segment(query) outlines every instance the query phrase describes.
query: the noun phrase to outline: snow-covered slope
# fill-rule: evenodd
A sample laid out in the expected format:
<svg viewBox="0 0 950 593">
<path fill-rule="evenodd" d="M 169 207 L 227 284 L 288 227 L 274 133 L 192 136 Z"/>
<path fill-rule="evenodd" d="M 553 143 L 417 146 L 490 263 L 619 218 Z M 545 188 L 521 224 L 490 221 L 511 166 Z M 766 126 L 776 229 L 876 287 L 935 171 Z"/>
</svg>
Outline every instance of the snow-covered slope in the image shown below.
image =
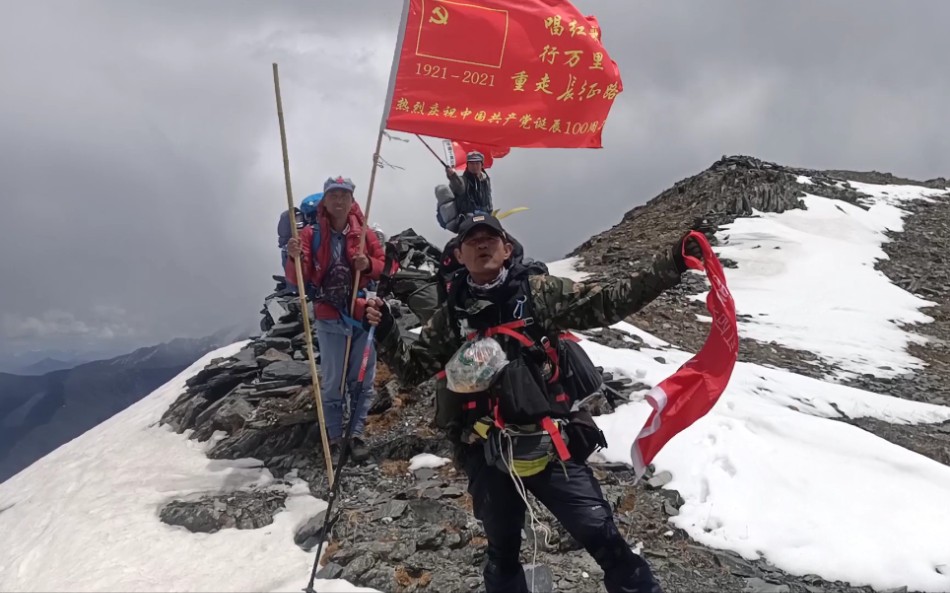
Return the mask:
<svg viewBox="0 0 950 593">
<path fill-rule="evenodd" d="M 852 418 L 869 417 L 900 424 L 950 421 L 950 408 L 898 399 L 753 364 L 739 363 L 723 397 L 709 414 L 671 441 L 655 460 L 657 469 L 670 471 L 674 477 L 668 487 L 680 491 L 686 502 L 673 522 L 703 544 L 732 550 L 749 558 L 763 557 L 785 571 L 883 588 L 906 586 L 915 591 L 950 591 L 950 468 L 841 421 L 837 410 Z M 949 199 L 946 192 L 911 186 L 883 186 L 851 182 L 868 196 L 864 208 L 811 195 L 805 198 L 807 209 L 740 219 L 720 233 L 720 255 L 739 263 L 726 273 L 739 313 L 753 316 L 739 327 L 743 336 L 810 351 L 850 372 L 893 376 L 919 369 L 922 362 L 905 352 L 906 345 L 920 338 L 897 325 L 932 321 L 919 310 L 930 303 L 894 286 L 873 264 L 885 255 L 881 248 L 887 230 L 902 231 L 901 202 L 912 199 Z M 659 383 L 692 355 L 647 341 L 656 350 L 618 351 L 587 341 L 583 344 L 595 362 L 649 384 Z M 629 426 L 642 426 L 650 410 L 642 401 L 598 418 L 612 446 L 603 453 L 607 460 L 629 462 L 629 448 L 636 436 Z M 636 328 L 619 324 L 633 334 Z"/>
<path fill-rule="evenodd" d="M 162 413 L 185 387 L 185 382 L 214 358 L 234 354 L 244 345 L 243 341 L 209 353 L 160 389 L 81 436 L 64 445 L 0 485 L 0 531 L 4 539 L 0 551 L 0 591 L 298 591 L 306 583 L 312 558 L 293 543 L 294 530 L 326 504 L 312 497 L 302 480 L 283 487 L 288 491 L 287 509 L 276 515 L 273 525 L 254 530 L 227 529 L 213 534 L 197 534 L 159 522 L 158 509 L 171 499 L 198 492 L 227 492 L 254 485 L 282 488 L 256 460 L 211 461 L 202 453 L 207 445 L 191 441 L 156 424 Z M 345 582 L 321 582 L 320 591 L 359 591 Z"/>
<path fill-rule="evenodd" d="M 900 328 L 898 323 L 925 323 L 933 320 L 919 309 L 934 304 L 893 285 L 883 273 L 874 269 L 874 262 L 887 257 L 881 246 L 886 240 L 885 231 L 903 231 L 902 201 L 917 199 L 945 199 L 948 192 L 912 186 L 888 186 L 849 182 L 853 187 L 869 196 L 863 207 L 808 194 L 804 199 L 807 210 L 792 210 L 779 214 L 757 212 L 758 218 L 739 218 L 719 234 L 726 240 L 717 253 L 738 263 L 738 268 L 727 270 L 727 278 L 739 312 L 753 317 L 750 321 L 740 322 L 740 335 L 766 342 L 773 341 L 795 349 L 810 351 L 848 373 L 891 377 L 924 364 L 906 351 L 907 344 L 923 339 Z M 806 192 L 809 179 L 799 178 Z"/>
<path fill-rule="evenodd" d="M 654 461 L 658 471 L 669 470 L 675 479 L 667 486 L 680 492 L 686 502 L 673 522 L 703 544 L 732 550 L 750 558 L 763 557 L 785 571 L 883 588 L 909 586 L 912 590 L 949 591 L 950 581 L 950 468 L 843 422 L 831 419 L 838 416 L 832 405 L 852 417 L 870 417 L 898 423 L 950 421 L 950 408 L 908 401 L 824 382 L 754 364 L 738 363 L 727 391 L 709 414 L 669 442 Z M 674 372 L 692 354 L 669 349 L 614 350 L 586 340 L 582 344 L 596 363 L 653 385 Z M 629 449 L 636 435 L 631 426 L 643 426 L 650 408 L 641 401 L 597 418 L 611 446 L 602 452 L 607 460 L 629 462 Z"/>
<path fill-rule="evenodd" d="M 901 424 L 950 421 L 950 408 L 896 399 L 753 364 L 739 363 L 726 393 L 711 413 L 671 441 L 655 461 L 658 470 L 668 470 L 685 503 L 672 521 L 702 543 L 770 561 L 786 571 L 884 588 L 905 586 L 922 591 L 950 591 L 950 468 L 838 420 L 839 412 Z M 298 591 L 306 582 L 312 557 L 293 544 L 294 529 L 323 506 L 298 481 L 283 486 L 255 461 L 211 461 L 204 456 L 206 447 L 156 425 L 158 418 L 184 387 L 184 382 L 212 358 L 238 352 L 240 343 L 211 353 L 149 397 L 59 449 L 0 486 L 0 590 L 91 590 Z M 850 372 L 893 374 L 918 368 L 921 363 L 904 351 L 914 336 L 896 325 L 902 321 L 928 321 L 919 309 L 928 303 L 891 285 L 873 266 L 886 230 L 901 228 L 900 200 L 934 195 L 930 190 L 868 186 L 870 210 L 816 197 L 806 198 L 809 210 L 738 220 L 721 234 L 723 256 L 738 262 L 739 268 L 726 270 L 739 312 L 753 316 L 739 327 L 743 335 L 808 350 Z M 254 530 L 225 529 L 208 536 L 161 524 L 157 512 L 166 501 L 196 492 L 230 491 L 257 484 L 285 488 L 289 493 L 287 507 L 270 526 Z M 642 337 L 647 345 L 642 350 L 611 349 L 589 340 L 581 342 L 597 363 L 651 385 L 661 381 L 692 355 L 623 322 L 615 327 Z M 598 419 L 612 446 L 601 454 L 609 461 L 629 462 L 629 447 L 650 408 L 637 401 Z M 322 582 L 319 591 L 356 590 L 343 581 Z M 575 275 L 574 259 L 553 263 L 558 274 Z"/>
</svg>

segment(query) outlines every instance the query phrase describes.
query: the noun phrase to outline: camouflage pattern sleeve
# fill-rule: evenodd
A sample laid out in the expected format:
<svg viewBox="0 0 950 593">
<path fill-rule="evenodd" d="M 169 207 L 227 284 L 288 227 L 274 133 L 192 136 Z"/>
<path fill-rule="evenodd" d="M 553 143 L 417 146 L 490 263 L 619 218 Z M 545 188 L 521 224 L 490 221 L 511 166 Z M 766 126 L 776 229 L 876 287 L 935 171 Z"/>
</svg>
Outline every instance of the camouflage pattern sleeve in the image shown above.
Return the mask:
<svg viewBox="0 0 950 593">
<path fill-rule="evenodd" d="M 424 382 L 440 372 L 451 357 L 463 342 L 450 330 L 444 305 L 429 320 L 423 327 L 417 340 L 402 336 L 398 325 L 394 323 L 392 329 L 382 340 L 378 341 L 378 355 L 404 383 L 414 385 Z"/>
<path fill-rule="evenodd" d="M 582 330 L 608 326 L 618 322 L 646 306 L 664 291 L 680 283 L 680 275 L 673 261 L 671 252 L 656 256 L 651 270 L 639 271 L 627 277 L 603 283 L 576 282 L 566 278 L 539 275 L 530 278 L 532 295 L 537 310 L 543 311 L 540 316 L 543 322 L 559 330 L 573 329 Z"/>
</svg>

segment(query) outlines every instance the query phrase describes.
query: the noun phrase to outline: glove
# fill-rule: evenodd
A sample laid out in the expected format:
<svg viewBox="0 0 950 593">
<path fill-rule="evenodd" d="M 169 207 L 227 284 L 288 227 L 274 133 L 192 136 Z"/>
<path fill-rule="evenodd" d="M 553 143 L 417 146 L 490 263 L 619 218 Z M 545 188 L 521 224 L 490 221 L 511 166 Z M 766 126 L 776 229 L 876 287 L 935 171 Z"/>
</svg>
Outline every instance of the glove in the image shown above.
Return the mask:
<svg viewBox="0 0 950 593">
<path fill-rule="evenodd" d="M 675 266 L 680 274 L 684 273 L 689 269 L 683 256 L 684 250 L 687 255 L 703 261 L 703 254 L 702 249 L 698 241 L 691 237 L 688 232 L 676 242 L 672 248 L 672 254 Z"/>
</svg>

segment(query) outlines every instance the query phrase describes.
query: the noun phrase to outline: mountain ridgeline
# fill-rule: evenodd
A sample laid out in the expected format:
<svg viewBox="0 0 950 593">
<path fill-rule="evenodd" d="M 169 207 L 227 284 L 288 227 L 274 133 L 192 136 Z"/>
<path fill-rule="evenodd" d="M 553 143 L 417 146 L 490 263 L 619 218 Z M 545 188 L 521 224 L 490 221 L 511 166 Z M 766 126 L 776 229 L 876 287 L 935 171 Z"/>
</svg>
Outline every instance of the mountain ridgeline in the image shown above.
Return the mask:
<svg viewBox="0 0 950 593">
<path fill-rule="evenodd" d="M 137 349 L 131 353 L 106 360 L 90 362 L 70 368 L 32 376 L 0 373 L 0 483 L 63 444 L 80 435 L 149 394 L 206 353 L 243 337 L 242 332 L 226 330 L 200 339 L 176 339 L 159 345 Z"/>
</svg>

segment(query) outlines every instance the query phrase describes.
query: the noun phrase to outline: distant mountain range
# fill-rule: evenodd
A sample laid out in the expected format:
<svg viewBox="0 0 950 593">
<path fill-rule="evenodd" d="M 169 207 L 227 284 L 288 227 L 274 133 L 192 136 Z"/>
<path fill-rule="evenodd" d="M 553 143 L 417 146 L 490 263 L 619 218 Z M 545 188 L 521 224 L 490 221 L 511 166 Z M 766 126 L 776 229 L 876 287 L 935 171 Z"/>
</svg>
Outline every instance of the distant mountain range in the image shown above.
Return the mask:
<svg viewBox="0 0 950 593">
<path fill-rule="evenodd" d="M 14 374 L 31 376 L 44 374 L 60 370 L 66 370 L 74 367 L 82 363 L 82 361 L 75 361 L 62 360 L 55 358 L 47 357 L 15 371 Z"/>
<path fill-rule="evenodd" d="M 207 352 L 247 337 L 251 332 L 230 328 L 200 339 L 177 339 L 154 346 L 140 348 L 128 354 L 108 359 L 78 364 L 52 358 L 41 360 L 22 369 L 23 374 L 0 373 L 0 483 L 63 444 L 76 437 L 134 403 L 166 382 Z"/>
</svg>

